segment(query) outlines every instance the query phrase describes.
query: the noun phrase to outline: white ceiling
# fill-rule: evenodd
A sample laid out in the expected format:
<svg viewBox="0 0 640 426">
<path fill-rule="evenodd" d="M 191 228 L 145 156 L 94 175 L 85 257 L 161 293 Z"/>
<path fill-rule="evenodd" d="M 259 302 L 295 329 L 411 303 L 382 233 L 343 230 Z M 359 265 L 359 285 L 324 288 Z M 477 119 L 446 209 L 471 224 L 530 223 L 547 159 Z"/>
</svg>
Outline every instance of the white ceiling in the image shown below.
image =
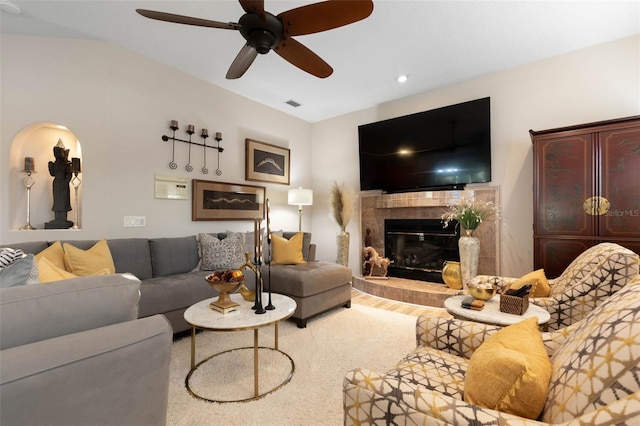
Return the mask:
<svg viewBox="0 0 640 426">
<path fill-rule="evenodd" d="M 244 12 L 236 0 L 194 1 L 77 1 L 50 0 L 42 1 L 12 0 L 22 9 L 19 15 L 7 13 L 8 7 L 1 6 L 0 32 L 49 36 L 92 38 L 109 41 L 179 69 L 236 93 L 310 122 L 314 122 L 449 85 L 465 80 L 640 33 L 640 1 L 538 1 L 374 0 L 374 10 L 371 16 L 354 24 L 328 31 L 296 38 L 334 67 L 334 73 L 326 79 L 316 78 L 291 65 L 273 52 L 259 56 L 244 76 L 236 80 L 225 80 L 227 69 L 245 41 L 237 31 L 189 26 L 150 20 L 135 14 L 135 8 L 144 8 L 226 22 L 236 22 Z M 265 0 L 265 9 L 274 14 L 315 2 L 300 0 Z M 405 84 L 396 83 L 396 76 L 407 73 L 411 76 Z M 295 109 L 284 103 L 293 99 L 303 105 Z"/>
</svg>

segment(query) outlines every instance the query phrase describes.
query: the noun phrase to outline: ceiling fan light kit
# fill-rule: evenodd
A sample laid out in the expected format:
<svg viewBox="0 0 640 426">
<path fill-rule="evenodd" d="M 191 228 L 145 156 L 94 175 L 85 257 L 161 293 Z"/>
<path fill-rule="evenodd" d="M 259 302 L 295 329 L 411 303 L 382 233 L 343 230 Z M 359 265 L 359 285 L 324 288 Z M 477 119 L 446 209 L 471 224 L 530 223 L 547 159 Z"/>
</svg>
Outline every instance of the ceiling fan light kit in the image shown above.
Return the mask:
<svg viewBox="0 0 640 426">
<path fill-rule="evenodd" d="M 293 36 L 304 35 L 325 31 L 353 23 L 368 17 L 373 12 L 373 2 L 369 0 L 330 0 L 303 6 L 275 15 L 264 10 L 264 0 L 238 0 L 245 13 L 237 23 L 228 23 L 144 9 L 135 10 L 141 15 L 147 18 L 167 22 L 221 29 L 238 30 L 246 41 L 226 73 L 226 79 L 238 79 L 245 73 L 259 54 L 266 54 L 272 50 L 291 64 L 308 73 L 320 78 L 325 78 L 333 74 L 333 69 L 319 56 L 293 38 Z"/>
</svg>

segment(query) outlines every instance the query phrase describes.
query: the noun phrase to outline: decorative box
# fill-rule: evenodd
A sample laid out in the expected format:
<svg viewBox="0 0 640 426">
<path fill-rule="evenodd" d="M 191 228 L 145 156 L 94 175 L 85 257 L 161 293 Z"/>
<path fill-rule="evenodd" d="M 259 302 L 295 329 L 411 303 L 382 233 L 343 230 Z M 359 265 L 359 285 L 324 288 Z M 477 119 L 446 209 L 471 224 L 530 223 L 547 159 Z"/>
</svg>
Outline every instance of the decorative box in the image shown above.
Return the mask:
<svg viewBox="0 0 640 426">
<path fill-rule="evenodd" d="M 528 295 L 524 297 L 520 297 L 502 294 L 500 296 L 500 311 L 506 313 L 518 315 L 523 315 L 527 311 L 529 304 L 529 299 Z"/>
</svg>

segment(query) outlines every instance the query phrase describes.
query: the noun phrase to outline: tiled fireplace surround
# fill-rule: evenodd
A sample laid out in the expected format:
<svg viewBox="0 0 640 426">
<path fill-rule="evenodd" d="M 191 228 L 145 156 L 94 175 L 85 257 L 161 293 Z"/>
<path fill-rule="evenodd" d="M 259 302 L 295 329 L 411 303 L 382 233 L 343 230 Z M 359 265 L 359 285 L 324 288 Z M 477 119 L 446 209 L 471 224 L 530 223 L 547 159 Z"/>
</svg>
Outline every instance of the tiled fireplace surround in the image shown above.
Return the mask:
<svg viewBox="0 0 640 426">
<path fill-rule="evenodd" d="M 384 253 L 384 219 L 440 219 L 447 206 L 457 204 L 462 198 L 489 201 L 499 207 L 499 189 L 495 187 L 477 187 L 462 191 L 431 191 L 391 194 L 360 195 L 360 217 L 361 235 L 366 236 L 366 230 L 370 228 L 371 244 L 380 254 Z M 445 285 L 420 281 L 392 278 L 388 280 L 366 279 L 360 275 L 354 277 L 353 286 L 357 289 L 373 295 L 406 302 L 438 307 L 442 307 L 443 300 L 455 292 Z M 478 274 L 495 275 L 499 270 L 499 227 L 497 222 L 492 219 L 484 222 L 474 233 L 480 240 L 480 252 Z M 360 244 L 364 249 L 364 240 Z"/>
</svg>

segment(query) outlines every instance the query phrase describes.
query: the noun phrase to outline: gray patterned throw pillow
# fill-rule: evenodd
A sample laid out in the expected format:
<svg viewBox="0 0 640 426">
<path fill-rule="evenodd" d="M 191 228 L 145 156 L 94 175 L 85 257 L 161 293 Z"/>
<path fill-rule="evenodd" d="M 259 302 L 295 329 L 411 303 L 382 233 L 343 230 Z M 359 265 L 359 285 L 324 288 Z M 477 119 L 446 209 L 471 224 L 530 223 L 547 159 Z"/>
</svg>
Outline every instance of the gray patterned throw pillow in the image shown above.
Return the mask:
<svg viewBox="0 0 640 426">
<path fill-rule="evenodd" d="M 228 237 L 222 240 L 205 233 L 201 233 L 198 237 L 201 247 L 202 264 L 200 270 L 234 269 L 238 268 L 246 261 L 243 253 L 243 245 L 241 239 L 236 237 Z"/>
</svg>

